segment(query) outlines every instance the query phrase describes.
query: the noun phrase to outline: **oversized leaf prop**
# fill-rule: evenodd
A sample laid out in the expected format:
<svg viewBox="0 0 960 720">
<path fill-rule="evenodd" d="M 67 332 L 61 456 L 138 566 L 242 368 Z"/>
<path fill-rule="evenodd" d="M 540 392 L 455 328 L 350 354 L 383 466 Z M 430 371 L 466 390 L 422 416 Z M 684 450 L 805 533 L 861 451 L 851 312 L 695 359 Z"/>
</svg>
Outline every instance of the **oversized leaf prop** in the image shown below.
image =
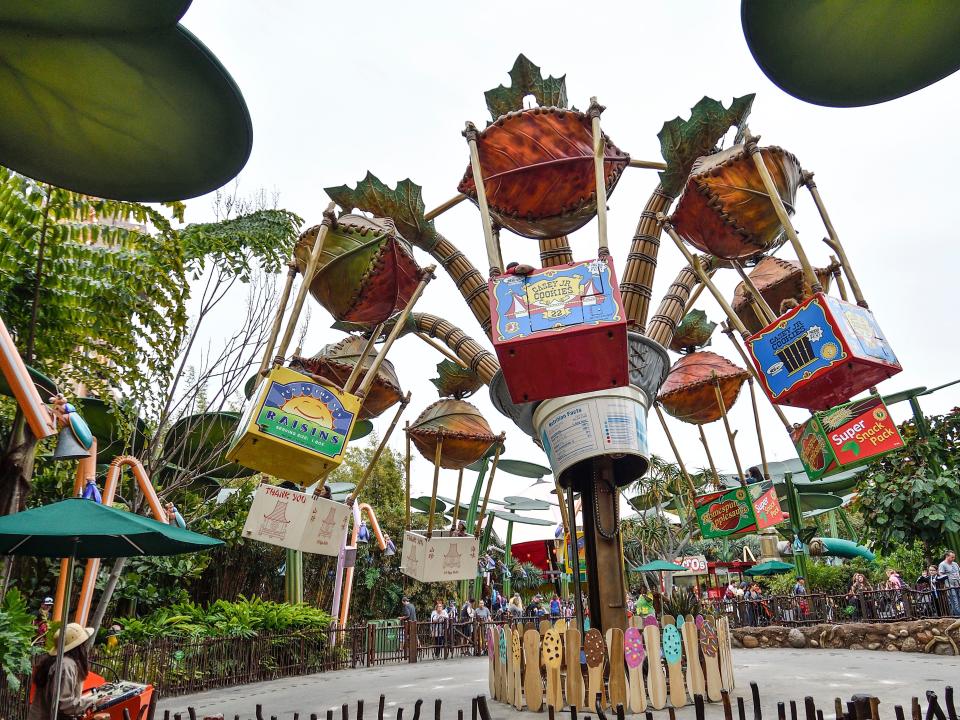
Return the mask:
<svg viewBox="0 0 960 720">
<path fill-rule="evenodd" d="M 709 345 L 711 335 L 717 324 L 709 321 L 705 312 L 701 310 L 691 310 L 683 319 L 677 328 L 670 343 L 670 349 L 676 352 L 684 352 Z"/>
<path fill-rule="evenodd" d="M 422 247 L 430 247 L 437 241 L 438 237 L 433 221 L 428 221 L 424 218 L 425 210 L 421 187 L 408 178 L 398 182 L 395 189 L 390 188 L 376 176 L 368 171 L 365 177 L 357 183 L 355 189 L 345 185 L 325 188 L 327 195 L 342 208 L 347 211 L 356 208 L 379 217 L 392 218 L 398 231 L 408 240 Z"/>
<path fill-rule="evenodd" d="M 721 102 L 705 96 L 691 109 L 690 119 L 686 120 L 677 117 L 665 123 L 658 134 L 662 155 L 668 166 L 660 175 L 661 186 L 665 192 L 674 197 L 680 193 L 695 160 L 699 157 L 710 153 L 719 141 L 731 127 L 742 127 L 750 112 L 755 94 L 734 98 L 729 108 L 725 108 Z"/>
<path fill-rule="evenodd" d="M 472 370 L 450 360 L 446 359 L 437 364 L 438 377 L 430 379 L 438 391 L 440 397 L 452 397 L 458 399 L 468 397 L 476 392 L 483 384 L 478 375 Z"/>
<path fill-rule="evenodd" d="M 523 99 L 528 95 L 533 95 L 540 106 L 548 106 L 566 108 L 568 103 L 564 75 L 558 78 L 551 76 L 543 78 L 541 68 L 533 63 L 524 55 L 519 54 L 510 72 L 511 83 L 510 87 L 501 85 L 484 93 L 486 104 L 493 120 L 512 111 L 523 109 Z"/>
</svg>

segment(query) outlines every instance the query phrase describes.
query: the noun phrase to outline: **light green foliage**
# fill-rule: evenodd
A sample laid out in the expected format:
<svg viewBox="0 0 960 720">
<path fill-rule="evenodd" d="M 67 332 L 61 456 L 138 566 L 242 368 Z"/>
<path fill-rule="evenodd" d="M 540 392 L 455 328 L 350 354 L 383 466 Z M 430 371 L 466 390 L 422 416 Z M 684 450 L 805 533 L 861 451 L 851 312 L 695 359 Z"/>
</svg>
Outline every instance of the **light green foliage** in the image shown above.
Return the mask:
<svg viewBox="0 0 960 720">
<path fill-rule="evenodd" d="M 7 686 L 16 691 L 20 685 L 19 677 L 28 675 L 31 669 L 31 657 L 33 653 L 32 641 L 35 630 L 23 596 L 15 589 L 9 589 L 0 605 L 0 669 L 5 675 Z"/>
<path fill-rule="evenodd" d="M 676 617 L 690 615 L 698 615 L 701 611 L 701 605 L 700 601 L 696 595 L 685 588 L 674 587 L 669 595 L 663 599 L 662 612 Z"/>
<path fill-rule="evenodd" d="M 566 108 L 568 104 L 565 81 L 565 75 L 558 78 L 551 76 L 543 78 L 541 68 L 532 63 L 525 55 L 519 54 L 510 72 L 511 87 L 501 85 L 484 93 L 486 104 L 493 120 L 507 113 L 523 109 L 523 99 L 528 95 L 533 95 L 539 106 Z"/>
<path fill-rule="evenodd" d="M 760 556 L 760 544 L 759 537 L 755 535 L 749 535 L 740 538 L 730 539 L 724 538 L 702 539 L 693 543 L 687 551 L 689 555 L 703 554 L 708 561 L 730 562 L 743 559 L 744 548 L 749 548 L 756 558 Z"/>
<path fill-rule="evenodd" d="M 514 591 L 525 591 L 537 589 L 544 583 L 544 575 L 542 570 L 530 562 L 526 562 L 520 563 L 513 559 L 509 566 L 511 574 L 511 586 Z"/>
</svg>

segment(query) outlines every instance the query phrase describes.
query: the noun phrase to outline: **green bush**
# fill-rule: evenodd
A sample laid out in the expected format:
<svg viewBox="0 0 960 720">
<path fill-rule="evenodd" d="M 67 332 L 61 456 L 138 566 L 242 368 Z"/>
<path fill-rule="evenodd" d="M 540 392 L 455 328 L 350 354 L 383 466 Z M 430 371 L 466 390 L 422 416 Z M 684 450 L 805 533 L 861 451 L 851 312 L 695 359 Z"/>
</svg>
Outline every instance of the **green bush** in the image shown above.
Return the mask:
<svg viewBox="0 0 960 720">
<path fill-rule="evenodd" d="M 34 652 L 33 641 L 35 630 L 23 596 L 15 589 L 9 589 L 0 605 L 0 669 L 5 675 L 7 684 L 13 691 L 20 687 L 19 677 L 30 674 L 31 668 L 31 658 Z"/>
</svg>

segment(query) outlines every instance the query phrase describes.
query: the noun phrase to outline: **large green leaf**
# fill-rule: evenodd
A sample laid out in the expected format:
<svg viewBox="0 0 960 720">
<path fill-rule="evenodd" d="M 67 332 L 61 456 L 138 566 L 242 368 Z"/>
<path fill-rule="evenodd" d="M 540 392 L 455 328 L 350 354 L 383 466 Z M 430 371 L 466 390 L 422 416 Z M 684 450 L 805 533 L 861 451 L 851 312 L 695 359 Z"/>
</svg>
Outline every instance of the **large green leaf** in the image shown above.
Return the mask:
<svg viewBox="0 0 960 720">
<path fill-rule="evenodd" d="M 795 0 L 776 2 L 768 0 L 742 0 L 741 19 L 746 41 L 757 63 L 768 78 L 787 93 L 810 103 L 834 107 L 855 107 L 883 102 L 914 92 L 960 70 L 960 4 L 953 0 L 869 0 Z"/>
<path fill-rule="evenodd" d="M 357 183 L 355 189 L 345 185 L 325 188 L 325 193 L 346 212 L 356 208 L 379 217 L 392 218 L 402 237 L 417 245 L 431 245 L 437 240 L 437 233 L 433 221 L 428 221 L 424 218 L 425 210 L 421 187 L 408 178 L 398 182 L 395 189 L 390 188 L 377 177 L 368 171 L 365 177 Z"/>
<path fill-rule="evenodd" d="M 558 78 L 551 76 L 543 78 L 541 68 L 532 63 L 525 55 L 519 54 L 510 72 L 511 83 L 510 87 L 501 85 L 484 93 L 486 104 L 493 120 L 510 112 L 523 109 L 523 98 L 533 94 L 539 105 L 566 108 L 568 103 L 564 75 Z"/>
<path fill-rule="evenodd" d="M 691 109 L 690 119 L 686 120 L 677 117 L 665 123 L 658 135 L 663 157 L 667 164 L 667 169 L 659 173 L 662 189 L 673 197 L 679 195 L 695 160 L 702 155 L 709 154 L 731 127 L 742 127 L 750 112 L 755 95 L 751 94 L 733 99 L 729 108 L 725 108 L 721 102 L 705 96 Z"/>
<path fill-rule="evenodd" d="M 459 399 L 468 397 L 474 394 L 483 384 L 478 375 L 473 371 L 450 360 L 446 359 L 437 364 L 438 377 L 430 379 L 437 389 L 440 397 L 451 397 Z"/>
</svg>

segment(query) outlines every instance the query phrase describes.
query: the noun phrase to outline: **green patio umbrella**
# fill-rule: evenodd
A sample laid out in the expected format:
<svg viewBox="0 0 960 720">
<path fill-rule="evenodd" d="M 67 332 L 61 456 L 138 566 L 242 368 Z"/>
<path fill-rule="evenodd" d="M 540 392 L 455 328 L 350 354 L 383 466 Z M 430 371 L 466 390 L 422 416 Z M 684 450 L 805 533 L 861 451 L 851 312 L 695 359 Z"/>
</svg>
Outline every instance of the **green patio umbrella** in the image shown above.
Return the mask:
<svg viewBox="0 0 960 720">
<path fill-rule="evenodd" d="M 148 555 L 172 555 L 196 551 L 222 545 L 222 541 L 131 513 L 119 510 L 80 498 L 71 498 L 62 501 L 0 518 L 0 554 L 39 557 L 68 557 L 66 588 L 60 615 L 62 621 L 67 620 L 71 599 L 73 570 L 76 558 L 106 558 Z M 59 638 L 54 701 L 51 707 L 54 720 L 58 706 L 65 632 L 61 632 Z"/>
<path fill-rule="evenodd" d="M 671 562 L 660 559 L 658 559 L 646 563 L 638 567 L 632 568 L 631 571 L 636 572 L 677 572 L 687 570 L 684 566 Z"/>
<path fill-rule="evenodd" d="M 795 569 L 794 565 L 775 560 L 771 560 L 754 566 L 744 572 L 745 575 L 754 576 L 769 576 L 786 573 Z"/>
</svg>

